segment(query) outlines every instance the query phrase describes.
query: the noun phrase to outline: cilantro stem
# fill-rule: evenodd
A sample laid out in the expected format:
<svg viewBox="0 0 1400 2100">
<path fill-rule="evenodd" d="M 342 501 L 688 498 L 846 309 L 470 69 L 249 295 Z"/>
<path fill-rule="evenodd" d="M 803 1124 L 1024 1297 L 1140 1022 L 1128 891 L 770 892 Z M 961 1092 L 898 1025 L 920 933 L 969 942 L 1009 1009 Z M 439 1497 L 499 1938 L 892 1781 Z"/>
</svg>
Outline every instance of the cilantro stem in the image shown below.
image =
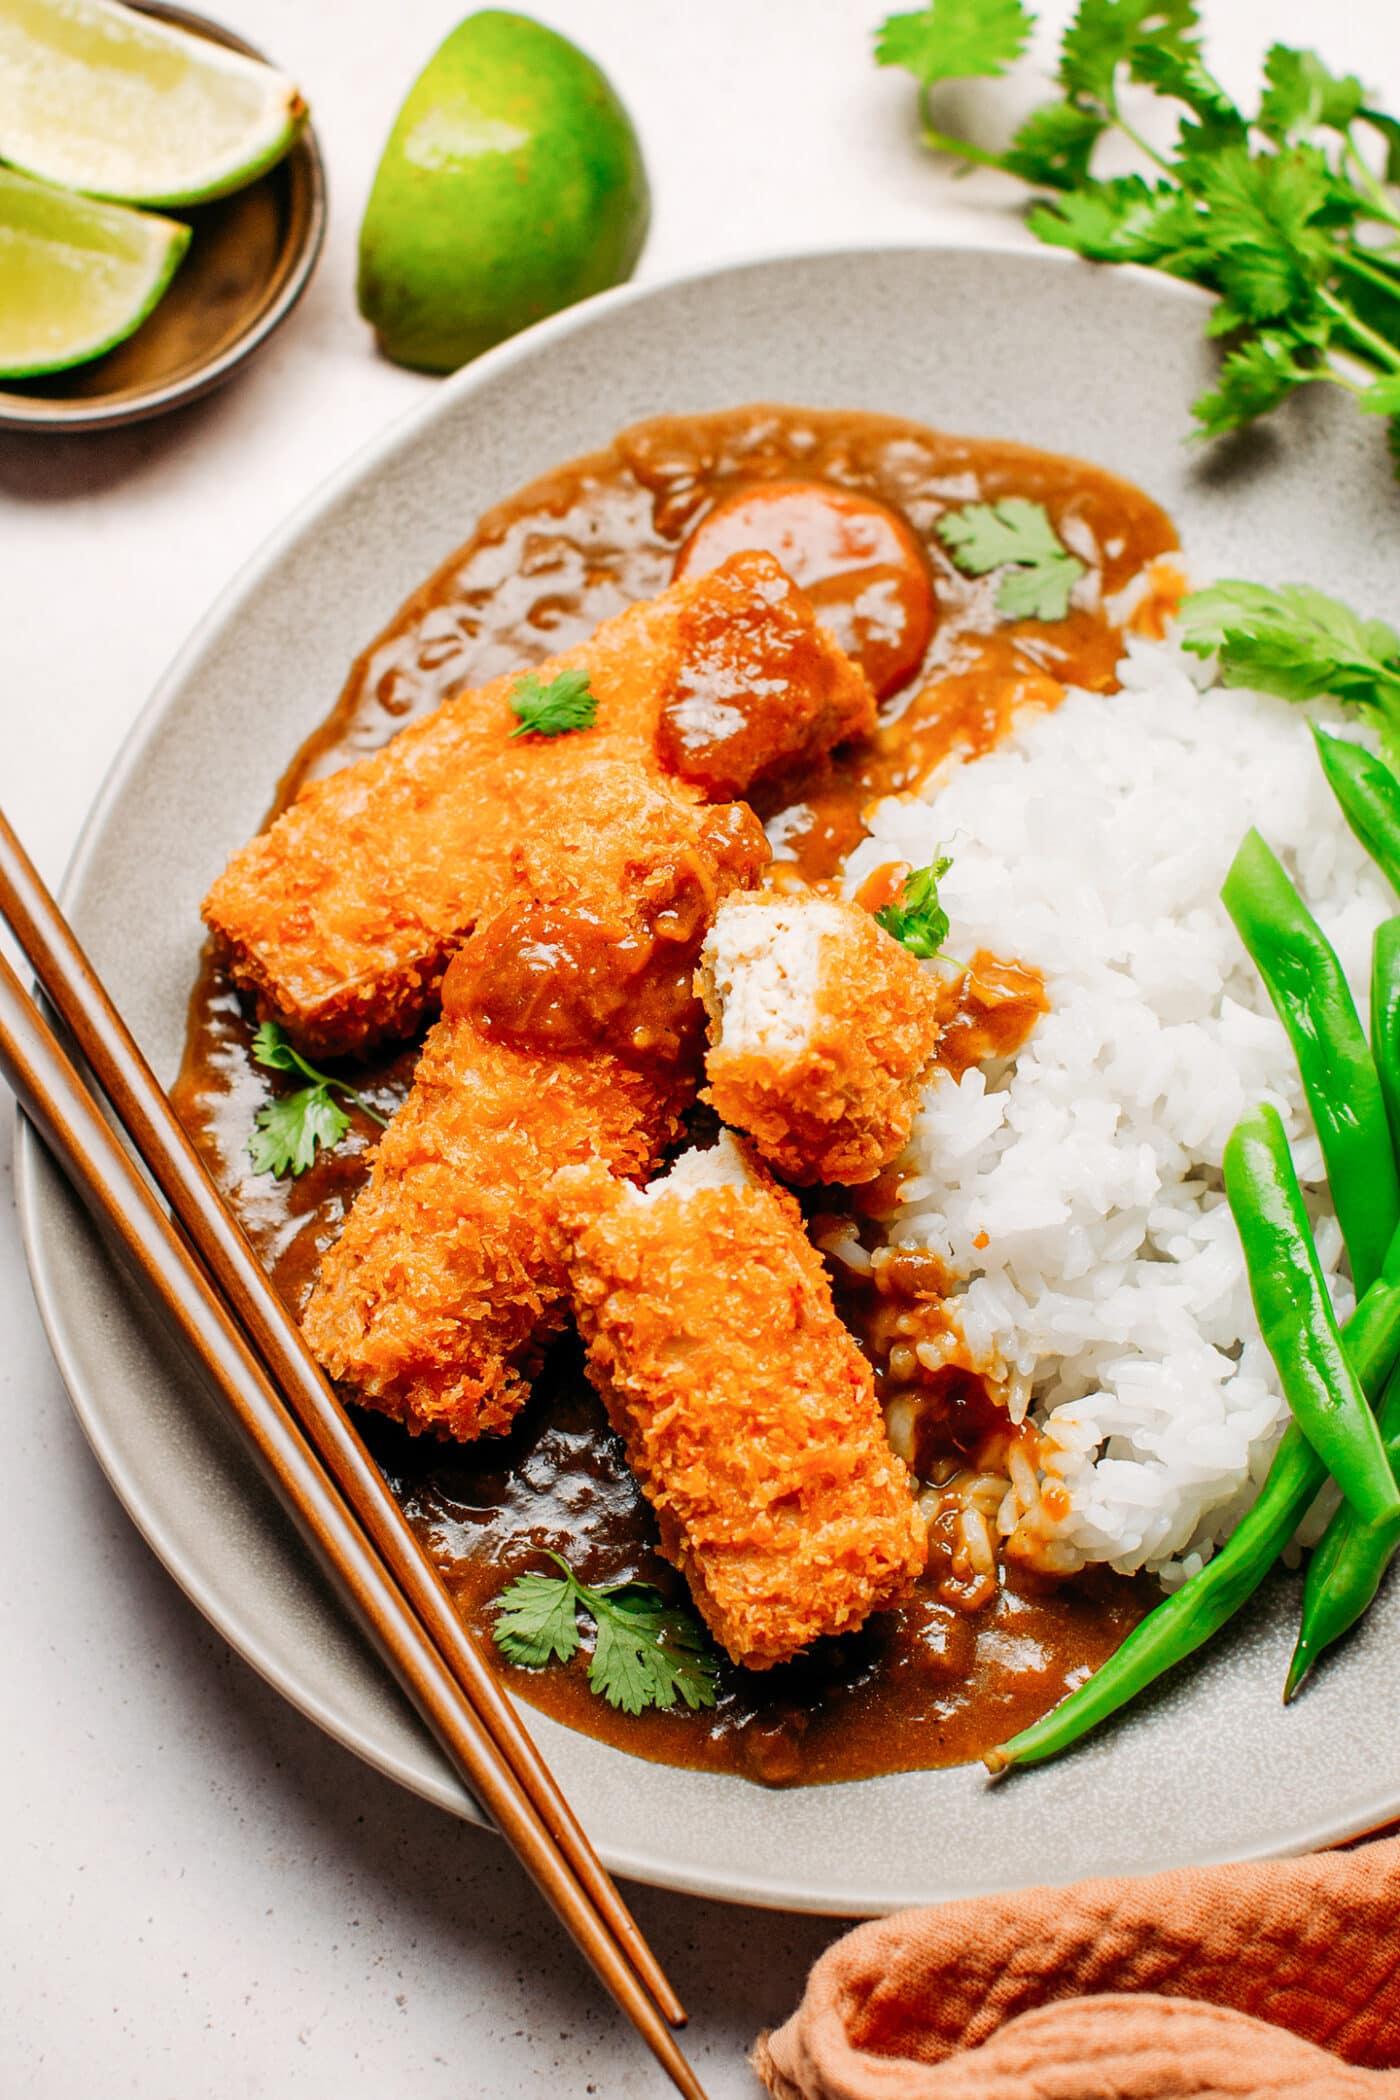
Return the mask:
<svg viewBox="0 0 1400 2100">
<path fill-rule="evenodd" d="M 1400 277 L 1374 263 L 1356 248 L 1339 248 L 1337 258 L 1339 266 L 1371 282 L 1394 298 L 1400 300 Z"/>
<path fill-rule="evenodd" d="M 1400 230 L 1400 215 L 1391 201 L 1384 186 L 1369 165 L 1348 130 L 1343 136 L 1343 158 L 1359 191 L 1363 193 L 1368 209 L 1368 215 L 1378 221 Z"/>
<path fill-rule="evenodd" d="M 311 1085 L 326 1088 L 347 1098 L 364 1114 L 381 1128 L 388 1128 L 388 1119 L 377 1112 L 353 1086 L 315 1067 L 304 1058 L 284 1035 L 280 1045 L 295 1068 Z"/>
<path fill-rule="evenodd" d="M 345 1082 L 328 1075 L 317 1074 L 313 1068 L 306 1065 L 298 1058 L 298 1066 L 314 1083 L 325 1086 L 329 1090 L 340 1094 L 381 1129 L 387 1129 L 389 1119 L 377 1112 L 359 1091 Z"/>
<path fill-rule="evenodd" d="M 956 158 L 1005 173 L 1001 156 L 967 141 L 941 132 L 931 123 L 928 112 L 928 89 L 922 92 L 920 106 L 922 143 L 931 151 L 941 152 Z"/>
<path fill-rule="evenodd" d="M 1138 150 L 1162 172 L 1174 178 L 1174 171 L 1169 161 L 1132 125 L 1122 115 L 1115 88 L 1111 89 L 1106 107 L 1110 121 Z"/>
<path fill-rule="evenodd" d="M 1381 336 L 1364 322 L 1326 287 L 1320 286 L 1317 291 L 1318 300 L 1329 309 L 1344 330 L 1389 372 L 1400 372 L 1400 353 Z"/>
</svg>

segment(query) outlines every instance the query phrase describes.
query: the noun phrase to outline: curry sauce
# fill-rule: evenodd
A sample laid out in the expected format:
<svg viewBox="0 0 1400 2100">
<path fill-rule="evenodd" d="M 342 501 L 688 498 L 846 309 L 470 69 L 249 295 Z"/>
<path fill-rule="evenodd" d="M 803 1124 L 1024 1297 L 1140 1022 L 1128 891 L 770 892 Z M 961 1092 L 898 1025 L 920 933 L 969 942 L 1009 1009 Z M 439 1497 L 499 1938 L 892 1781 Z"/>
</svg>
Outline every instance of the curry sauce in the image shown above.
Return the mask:
<svg viewBox="0 0 1400 2100">
<path fill-rule="evenodd" d="M 500 504 L 359 659 L 332 714 L 295 757 L 278 790 L 278 810 L 304 785 L 371 751 L 453 694 L 545 660 L 698 562 L 707 536 L 721 556 L 757 488 L 821 482 L 884 507 L 894 524 L 848 540 L 849 567 L 823 546 L 803 557 L 826 564 L 811 593 L 825 622 L 869 654 L 873 683 L 885 692 L 877 735 L 752 794 L 774 843 L 778 880 L 827 882 L 863 834 L 862 810 L 876 797 L 922 784 L 953 753 L 991 749 L 1024 706 L 1053 706 L 1067 683 L 1111 690 L 1134 583 L 1158 565 L 1133 618 L 1146 626 L 1170 582 L 1171 522 L 1144 494 L 1094 468 L 1016 446 L 959 439 L 883 416 L 761 407 L 645 423 Z M 515 1691 L 561 1720 L 643 1756 L 785 1784 L 847 1779 L 971 1759 L 1050 1706 L 1113 1651 L 1150 1600 L 1145 1589 L 1097 1571 L 1058 1587 L 1022 1571 L 1004 1571 L 971 1610 L 937 1552 L 910 1603 L 761 1676 L 723 1663 L 714 1711 L 620 1715 L 589 1692 L 581 1663 L 531 1673 L 499 1665 Z M 678 1597 L 683 1585 L 657 1551 L 655 1524 L 590 1387 L 573 1337 L 559 1345 L 511 1434 L 451 1448 L 368 1418 L 366 1440 L 488 1653 L 492 1602 L 513 1575 L 555 1550 L 589 1583 L 643 1579 Z M 376 1128 L 357 1114 L 345 1139 L 296 1180 L 252 1175 L 245 1145 L 274 1083 L 250 1061 L 252 1024 L 218 958 L 207 954 L 194 993 L 177 1105 L 288 1303 L 298 1313 L 365 1177 Z M 447 975 L 443 999 L 471 998 L 479 1021 L 557 1049 L 617 1022 L 628 971 L 615 928 L 555 923 L 543 912 L 466 986 Z M 1090 579 L 1063 621 L 1006 620 L 995 610 L 995 578 L 960 575 L 932 528 L 943 509 L 1015 494 L 1042 503 Z M 1012 1050 L 1044 1008 L 1044 987 L 1023 965 L 978 955 L 950 998 L 944 1055 L 950 1070 Z M 666 728 L 682 772 L 689 737 L 708 793 L 725 792 L 724 707 L 744 676 L 741 637 L 691 636 L 691 681 Z M 902 1306 L 933 1314 L 935 1280 L 891 1270 L 886 1292 L 843 1286 L 841 1308 L 888 1386 Z M 640 1024 L 663 1056 L 696 1027 L 686 962 L 662 982 Z M 841 1217 L 872 1246 L 894 1191 L 878 1183 L 858 1193 L 812 1192 L 814 1237 Z M 382 1115 L 405 1098 L 419 1046 L 412 1042 L 353 1069 L 353 1082 Z M 951 1366 L 941 1383 L 952 1440 L 988 1429 L 975 1383 L 960 1387 Z M 909 584 L 909 546 L 926 566 L 929 596 Z M 891 585 L 903 558 L 903 597 Z"/>
</svg>

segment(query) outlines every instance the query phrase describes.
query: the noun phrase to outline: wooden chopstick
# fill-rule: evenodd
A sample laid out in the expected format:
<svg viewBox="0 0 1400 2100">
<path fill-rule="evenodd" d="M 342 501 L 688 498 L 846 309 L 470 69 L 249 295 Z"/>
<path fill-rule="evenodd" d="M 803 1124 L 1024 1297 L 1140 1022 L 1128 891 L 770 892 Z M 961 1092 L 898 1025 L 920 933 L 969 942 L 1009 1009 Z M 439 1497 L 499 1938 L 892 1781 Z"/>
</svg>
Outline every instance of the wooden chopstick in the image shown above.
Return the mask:
<svg viewBox="0 0 1400 2100">
<path fill-rule="evenodd" d="M 0 810 L 0 909 L 143 1162 L 432 1641 L 528 1795 L 591 1902 L 668 2023 L 685 2025 L 686 2013 L 546 1765 L 461 1618 L 347 1414 L 218 1189 L 62 912 Z"/>
<path fill-rule="evenodd" d="M 538 1804 L 399 1589 L 368 1523 L 362 1530 L 314 1456 L 238 1327 L 91 1099 L 73 1066 L 5 959 L 0 954 L 0 1067 L 69 1176 L 136 1265 L 212 1375 L 290 1513 L 345 1590 L 383 1654 L 610 1993 L 638 2029 L 681 2092 L 703 2100 L 701 2089 L 640 1979 L 632 1945 L 625 1948 L 560 1842 L 559 1826 Z M 51 944 L 30 937 L 37 923 L 20 901 L 31 889 L 48 898 L 8 826 L 0 817 L 0 904 L 34 963 Z M 487 1669 L 409 1532 L 409 1539 L 480 1673 Z M 385 1500 L 388 1494 L 336 1402 L 338 1413 Z M 47 908 L 81 961 L 81 952 L 50 899 Z M 70 1001 L 74 980 L 61 970 L 55 974 Z M 623 1909 L 634 1946 L 646 1944 Z M 132 1041 L 102 994 L 119 1036 Z M 619 1900 L 595 1858 L 595 1877 Z M 85 980 L 101 991 L 84 959 Z M 149 1074 L 132 1043 L 129 1055 Z M 551 1780 L 548 1792 L 564 1806 Z"/>
</svg>

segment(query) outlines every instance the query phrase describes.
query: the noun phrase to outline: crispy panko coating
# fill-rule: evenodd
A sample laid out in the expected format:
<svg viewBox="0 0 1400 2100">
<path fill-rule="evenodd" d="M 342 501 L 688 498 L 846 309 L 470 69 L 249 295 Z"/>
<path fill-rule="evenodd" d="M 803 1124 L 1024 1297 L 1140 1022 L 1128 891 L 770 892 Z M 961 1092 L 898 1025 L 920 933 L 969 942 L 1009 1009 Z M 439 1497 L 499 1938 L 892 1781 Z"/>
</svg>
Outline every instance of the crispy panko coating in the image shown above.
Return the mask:
<svg viewBox="0 0 1400 2100">
<path fill-rule="evenodd" d="M 597 1161 L 556 1174 L 554 1189 L 574 1308 L 588 1351 L 589 1371 L 659 1521 L 663 1550 L 685 1574 L 699 1609 L 731 1657 L 751 1668 L 764 1668 L 793 1655 L 820 1636 L 848 1631 L 900 1597 L 925 1564 L 926 1536 L 907 1470 L 888 1445 L 869 1365 L 834 1310 L 827 1273 L 808 1241 L 797 1204 L 728 1132 L 712 1151 L 686 1153 L 667 1177 L 643 1191 L 618 1181 Z"/>
<path fill-rule="evenodd" d="M 748 1133 L 764 1157 L 787 1179 L 799 1183 L 867 1183 L 894 1159 L 908 1140 L 923 1078 L 933 1061 L 940 1035 L 939 983 L 860 906 L 824 895 L 771 893 L 729 899 L 720 909 L 702 950 L 697 982 L 711 1024 L 705 1097 L 724 1121 Z"/>
<path fill-rule="evenodd" d="M 480 926 L 452 960 L 443 984 L 443 1015 L 428 1034 L 409 1097 L 387 1130 L 339 1241 L 328 1250 L 303 1323 L 309 1343 L 330 1375 L 411 1428 L 461 1440 L 508 1426 L 566 1313 L 566 1280 L 549 1226 L 548 1187 L 557 1167 L 593 1158 L 618 1175 L 644 1175 L 674 1138 L 699 1081 L 701 1015 L 690 991 L 696 953 L 720 897 L 737 882 L 753 881 L 768 856 L 759 822 L 744 806 L 698 807 L 680 801 L 628 761 L 616 761 L 602 830 L 595 807 L 560 812 L 553 861 L 537 870 L 541 893 Z"/>
<path fill-rule="evenodd" d="M 566 1314 L 564 1281 L 539 1198 L 553 1168 L 597 1155 L 618 1175 L 646 1172 L 676 1128 L 664 1096 L 647 1073 L 608 1054 L 553 1060 L 493 1042 L 466 1019 L 442 1017 L 429 1034 L 410 1096 L 378 1148 L 370 1183 L 355 1203 L 340 1240 L 328 1250 L 303 1322 L 307 1339 L 330 1376 L 353 1387 L 355 1397 L 419 1431 L 463 1441 L 508 1427 Z"/>
<path fill-rule="evenodd" d="M 602 624 L 589 641 L 538 668 L 543 683 L 565 670 L 586 668 L 597 707 L 594 727 L 559 736 L 523 735 L 510 704 L 514 675 L 455 697 L 374 754 L 306 788 L 269 829 L 236 854 L 205 900 L 204 916 L 228 955 L 234 976 L 304 1049 L 324 1055 L 363 1051 L 381 1039 L 410 1033 L 432 1007 L 450 955 L 477 922 L 533 888 L 561 809 L 589 799 L 593 770 L 625 756 L 691 800 L 728 801 L 790 765 L 874 727 L 874 703 L 865 677 L 816 622 L 805 598 L 767 554 L 740 554 L 706 577 L 684 582 Z"/>
</svg>

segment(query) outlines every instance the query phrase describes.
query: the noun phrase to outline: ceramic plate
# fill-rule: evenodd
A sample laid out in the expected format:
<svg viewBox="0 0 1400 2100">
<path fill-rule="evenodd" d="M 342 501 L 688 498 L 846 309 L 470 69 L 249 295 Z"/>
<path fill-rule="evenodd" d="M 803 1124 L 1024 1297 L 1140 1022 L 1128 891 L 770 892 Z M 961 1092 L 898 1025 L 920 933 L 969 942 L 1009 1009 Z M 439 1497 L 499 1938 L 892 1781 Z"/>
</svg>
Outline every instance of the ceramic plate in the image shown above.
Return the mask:
<svg viewBox="0 0 1400 2100">
<path fill-rule="evenodd" d="M 642 417 L 769 399 L 876 410 L 1081 455 L 1138 481 L 1174 514 L 1197 570 L 1312 581 L 1371 611 L 1394 610 L 1400 507 L 1378 426 L 1329 401 L 1303 402 L 1248 448 L 1207 451 L 1185 444 L 1188 402 L 1210 376 L 1199 296 L 1162 280 L 1041 253 L 924 248 L 791 257 L 597 299 L 470 366 L 311 501 L 218 604 L 152 700 L 94 810 L 65 888 L 68 910 L 159 1073 L 174 1077 L 200 936 L 198 901 L 226 858 L 257 826 L 285 760 L 330 706 L 353 657 L 495 500 Z M 1285 1714 L 1277 1696 L 1291 1647 L 1292 1585 L 1281 1580 L 1235 1631 L 1071 1756 L 991 1787 L 978 1767 L 783 1792 L 638 1761 L 523 1709 L 606 1861 L 627 1876 L 736 1900 L 854 1914 L 998 1887 L 1297 1851 L 1371 1829 L 1400 1811 L 1400 1741 L 1376 1720 L 1400 1709 L 1400 1584 L 1303 1699 Z M 216 1418 L 203 1386 L 111 1262 L 36 1142 L 25 1133 L 19 1189 L 38 1300 L 79 1416 L 119 1496 L 174 1577 L 236 1648 L 307 1715 L 380 1769 L 463 1817 L 475 1808 L 304 1555 L 257 1474 Z"/>
</svg>

